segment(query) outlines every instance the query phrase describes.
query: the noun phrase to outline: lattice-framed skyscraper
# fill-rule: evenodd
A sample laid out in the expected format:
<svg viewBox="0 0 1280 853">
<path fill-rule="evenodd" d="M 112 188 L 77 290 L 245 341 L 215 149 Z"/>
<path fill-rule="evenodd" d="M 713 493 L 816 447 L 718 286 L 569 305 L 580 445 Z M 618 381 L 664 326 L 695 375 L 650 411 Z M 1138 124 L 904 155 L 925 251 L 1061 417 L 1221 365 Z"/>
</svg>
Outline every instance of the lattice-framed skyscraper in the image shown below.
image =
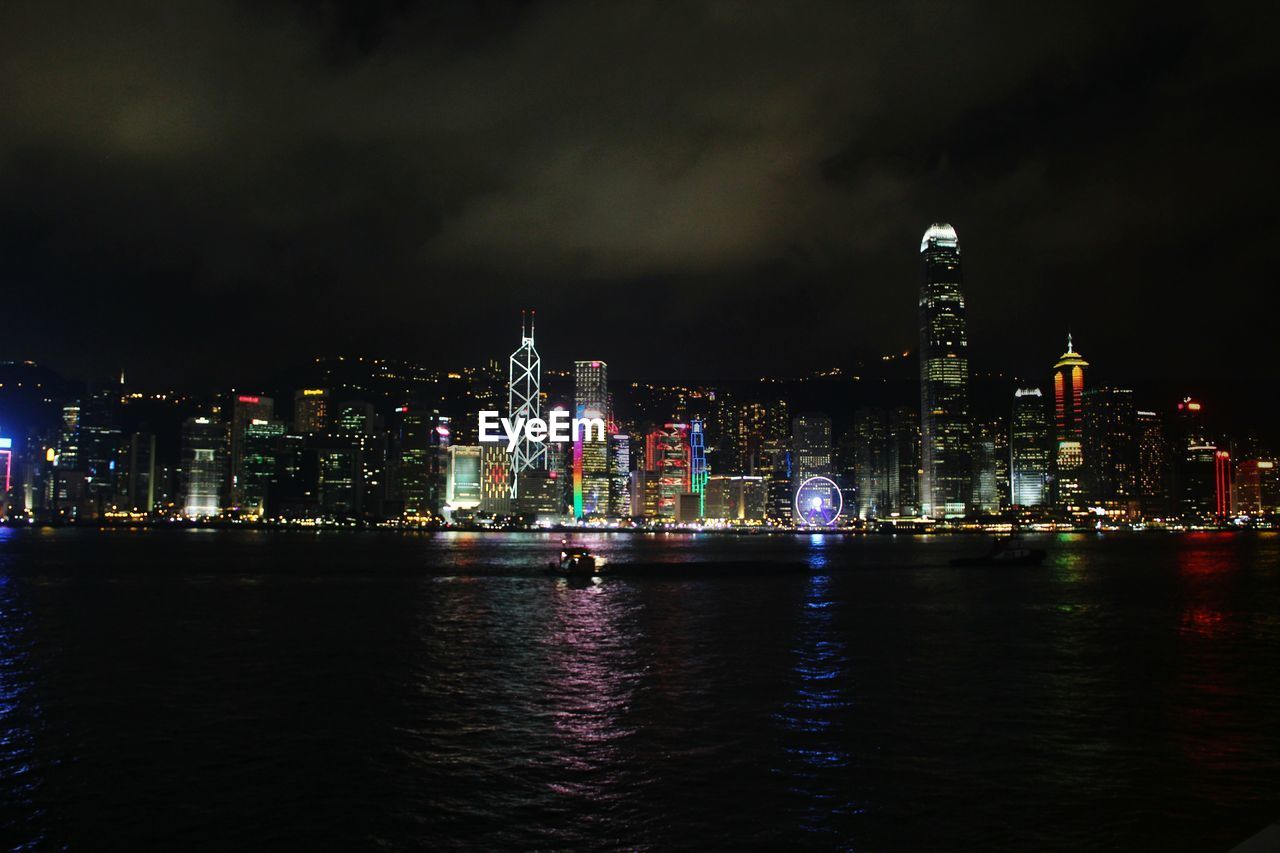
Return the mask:
<svg viewBox="0 0 1280 853">
<path fill-rule="evenodd" d="M 534 345 L 534 326 L 535 312 L 530 311 L 527 315 L 522 311 L 521 324 L 521 345 L 510 357 L 509 363 L 508 402 L 508 416 L 513 423 L 518 419 L 529 420 L 541 417 L 540 376 L 540 358 Z M 542 471 L 547 469 L 547 451 L 545 443 L 532 441 L 526 436 L 522 436 L 511 455 L 510 495 L 513 500 L 518 497 L 520 474 L 529 471 Z"/>
</svg>

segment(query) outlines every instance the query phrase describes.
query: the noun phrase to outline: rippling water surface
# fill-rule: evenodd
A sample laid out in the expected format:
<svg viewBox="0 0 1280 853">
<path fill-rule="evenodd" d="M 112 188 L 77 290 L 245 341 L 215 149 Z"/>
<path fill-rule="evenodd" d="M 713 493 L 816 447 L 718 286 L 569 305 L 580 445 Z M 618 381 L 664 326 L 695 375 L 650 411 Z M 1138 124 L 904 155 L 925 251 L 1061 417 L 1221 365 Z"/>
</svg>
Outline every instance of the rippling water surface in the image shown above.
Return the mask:
<svg viewBox="0 0 1280 853">
<path fill-rule="evenodd" d="M 693 848 L 1226 850 L 1280 816 L 1280 537 L 1257 533 L 1045 538 L 1051 562 L 1041 569 L 955 569 L 946 560 L 985 548 L 980 539 L 932 539 L 614 535 L 587 539 L 614 563 L 686 563 L 688 574 L 571 583 L 540 574 L 559 538 L 536 535 L 0 530 L 0 839 L 14 846 L 143 849 Z M 738 562 L 805 563 L 807 571 L 735 573 Z"/>
</svg>

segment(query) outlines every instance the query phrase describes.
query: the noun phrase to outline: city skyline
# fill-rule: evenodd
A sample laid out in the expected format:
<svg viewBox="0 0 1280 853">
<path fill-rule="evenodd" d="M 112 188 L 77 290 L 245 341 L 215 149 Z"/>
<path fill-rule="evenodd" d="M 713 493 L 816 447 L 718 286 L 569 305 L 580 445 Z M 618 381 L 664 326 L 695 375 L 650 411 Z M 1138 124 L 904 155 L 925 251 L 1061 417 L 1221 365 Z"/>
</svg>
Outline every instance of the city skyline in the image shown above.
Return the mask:
<svg viewBox="0 0 1280 853">
<path fill-rule="evenodd" d="M 281 4 L 133 7 L 135 15 L 93 4 L 10 5 L 0 12 L 13 88 L 0 120 L 0 273 L 13 317 L 0 358 L 30 358 L 74 376 L 124 371 L 143 386 L 227 385 L 296 353 L 359 353 L 426 364 L 482 364 L 513 312 L 533 304 L 542 309 L 549 364 L 599 354 L 635 378 L 744 379 L 774 371 L 792 375 L 913 347 L 916 268 L 909 254 L 923 221 L 952 221 L 966 241 L 973 366 L 1039 379 L 1040 347 L 1069 328 L 1121 382 L 1263 383 L 1270 378 L 1266 336 L 1235 332 L 1233 318 L 1274 314 L 1267 235 L 1274 232 L 1275 136 L 1254 120 L 1276 79 L 1264 20 L 1247 25 L 1212 5 L 1154 22 L 1140 5 L 1036 10 L 907 5 L 901 11 L 831 5 L 634 4 L 615 17 L 589 3 L 521 5 L 492 13 L 464 4 L 332 4 L 314 14 Z M 654 348 L 641 305 L 674 305 L 661 321 L 681 349 Z M 625 60 L 601 75 L 595 67 L 601 48 Z"/>
</svg>

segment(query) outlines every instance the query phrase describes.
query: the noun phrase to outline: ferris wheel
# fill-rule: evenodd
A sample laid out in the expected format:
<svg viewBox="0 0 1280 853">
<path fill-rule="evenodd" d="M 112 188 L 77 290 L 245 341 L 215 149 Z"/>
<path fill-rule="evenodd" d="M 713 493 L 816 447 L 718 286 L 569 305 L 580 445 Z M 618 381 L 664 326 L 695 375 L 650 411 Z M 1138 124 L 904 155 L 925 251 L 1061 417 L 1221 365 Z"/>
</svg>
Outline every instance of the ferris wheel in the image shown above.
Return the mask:
<svg viewBox="0 0 1280 853">
<path fill-rule="evenodd" d="M 831 479 L 821 476 L 808 477 L 795 492 L 794 506 L 796 523 L 816 527 L 829 527 L 835 524 L 841 513 L 843 506 L 842 495 L 839 488 Z"/>
</svg>

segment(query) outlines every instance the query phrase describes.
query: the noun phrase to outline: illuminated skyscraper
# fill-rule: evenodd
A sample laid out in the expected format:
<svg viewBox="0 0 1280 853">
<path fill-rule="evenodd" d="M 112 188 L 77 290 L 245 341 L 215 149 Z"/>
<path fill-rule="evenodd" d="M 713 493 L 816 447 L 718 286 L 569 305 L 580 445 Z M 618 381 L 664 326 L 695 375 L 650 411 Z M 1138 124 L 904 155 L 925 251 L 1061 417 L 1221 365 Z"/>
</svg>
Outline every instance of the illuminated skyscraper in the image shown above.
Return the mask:
<svg viewBox="0 0 1280 853">
<path fill-rule="evenodd" d="M 277 421 L 254 418 L 246 426 L 243 438 L 243 453 L 239 483 L 241 500 L 240 509 L 244 515 L 258 517 L 265 515 L 269 489 L 276 474 L 277 460 L 281 438 L 285 433 L 284 423 Z"/>
<path fill-rule="evenodd" d="M 897 464 L 897 496 L 893 503 L 894 509 L 903 516 L 914 516 L 920 513 L 920 491 L 921 445 L 918 409 L 901 405 L 890 412 L 890 439 L 894 446 L 894 452 L 890 459 Z"/>
<path fill-rule="evenodd" d="M 518 417 L 527 422 L 534 418 L 541 418 L 540 371 L 540 359 L 534 344 L 534 319 L 531 313 L 526 329 L 526 318 L 522 315 L 521 345 L 511 356 L 509 362 L 508 397 L 508 417 L 514 422 Z M 546 443 L 532 441 L 522 436 L 511 454 L 511 498 L 518 498 L 521 473 L 547 470 Z"/>
<path fill-rule="evenodd" d="M 898 467 L 894 455 L 897 446 L 890 440 L 887 414 L 882 408 L 866 407 L 855 411 L 853 437 L 856 479 L 856 516 L 863 520 L 888 516 L 896 509 L 892 496 L 897 490 Z"/>
<path fill-rule="evenodd" d="M 1001 419 L 993 422 L 981 421 L 974 425 L 971 445 L 972 475 L 972 491 L 971 506 L 973 510 L 986 514 L 997 513 L 1001 507 L 1001 496 L 1008 493 L 1008 484 L 1002 474 L 1007 474 L 1007 468 L 1004 462 L 1007 449 L 1004 438 L 1004 426 Z"/>
<path fill-rule="evenodd" d="M 1169 513 L 1169 491 L 1170 471 L 1168 447 L 1163 420 L 1156 412 L 1137 411 L 1135 421 L 1136 441 L 1137 487 L 1142 515 L 1149 518 L 1163 517 Z"/>
<path fill-rule="evenodd" d="M 609 516 L 615 518 L 627 518 L 632 516 L 630 476 L 631 472 L 631 436 L 625 433 L 616 433 L 610 436 L 610 505 Z"/>
<path fill-rule="evenodd" d="M 245 447 L 246 435 L 250 424 L 255 420 L 269 421 L 273 418 L 274 406 L 272 398 L 264 396 L 242 394 L 233 397 L 230 440 L 230 498 L 233 509 L 243 507 L 246 502 L 246 495 L 243 488 Z"/>
<path fill-rule="evenodd" d="M 607 514 L 609 501 L 608 437 L 598 435 L 590 430 L 583 430 L 574 440 L 573 497 L 574 514 L 576 518 Z M 600 418 L 608 424 L 611 420 L 608 408 L 607 364 L 599 360 L 575 361 L 575 418 Z"/>
<path fill-rule="evenodd" d="M 951 225 L 935 223 L 926 231 L 921 243 L 922 281 L 919 297 L 922 455 L 921 510 L 924 515 L 938 517 L 966 514 L 971 496 L 971 430 L 968 395 L 967 331 L 960 251 L 957 235 Z"/>
<path fill-rule="evenodd" d="M 406 405 L 396 410 L 394 458 L 396 462 L 396 486 L 404 517 L 414 521 L 424 520 L 440 513 L 442 509 L 448 451 L 451 436 L 449 419 L 430 409 L 419 409 Z"/>
<path fill-rule="evenodd" d="M 1015 392 L 1011 419 L 1010 442 L 1011 503 L 1020 507 L 1043 506 L 1048 501 L 1047 489 L 1050 475 L 1049 430 L 1042 394 L 1039 388 L 1023 388 Z"/>
<path fill-rule="evenodd" d="M 181 452 L 183 513 L 190 518 L 206 518 L 218 515 L 221 510 L 221 497 L 225 476 L 227 433 L 226 426 L 207 417 L 191 417 L 183 425 Z"/>
<path fill-rule="evenodd" d="M 1067 349 L 1055 364 L 1053 376 L 1054 386 L 1054 492 L 1056 505 L 1065 509 L 1081 509 L 1083 504 L 1084 457 L 1083 452 L 1083 401 L 1085 370 L 1090 365 L 1073 349 L 1072 336 L 1068 335 Z"/>
</svg>

